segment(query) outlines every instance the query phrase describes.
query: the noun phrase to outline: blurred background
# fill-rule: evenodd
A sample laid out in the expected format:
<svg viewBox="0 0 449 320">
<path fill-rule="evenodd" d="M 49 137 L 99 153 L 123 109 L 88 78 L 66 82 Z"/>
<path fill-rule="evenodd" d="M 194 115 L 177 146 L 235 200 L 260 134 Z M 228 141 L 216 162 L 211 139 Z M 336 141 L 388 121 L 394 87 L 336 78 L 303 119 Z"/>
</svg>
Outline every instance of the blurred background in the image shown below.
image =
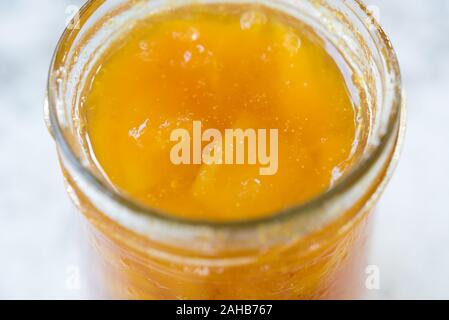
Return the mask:
<svg viewBox="0 0 449 320">
<path fill-rule="evenodd" d="M 18 0 L 10 1 L 0 0 L 0 299 L 81 299 L 87 296 L 83 283 L 73 285 L 69 278 L 81 263 L 77 224 L 78 216 L 65 193 L 56 156 L 54 144 L 44 125 L 42 111 L 48 70 L 52 54 L 61 33 L 74 8 L 82 6 L 83 0 Z M 408 130 L 400 164 L 377 210 L 373 248 L 369 263 L 380 268 L 380 289 L 371 291 L 369 297 L 389 299 L 449 299 L 449 17 L 449 0 L 366 0 L 380 20 L 396 49 L 401 64 L 408 104 Z"/>
</svg>

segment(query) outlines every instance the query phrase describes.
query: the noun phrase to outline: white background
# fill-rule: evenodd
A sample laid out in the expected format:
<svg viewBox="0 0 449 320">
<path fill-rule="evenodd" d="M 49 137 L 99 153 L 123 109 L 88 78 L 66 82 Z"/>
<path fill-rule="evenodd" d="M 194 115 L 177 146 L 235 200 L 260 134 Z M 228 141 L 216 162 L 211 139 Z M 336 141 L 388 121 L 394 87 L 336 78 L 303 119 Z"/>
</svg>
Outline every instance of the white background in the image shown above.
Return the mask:
<svg viewBox="0 0 449 320">
<path fill-rule="evenodd" d="M 69 4 L 80 5 L 82 1 L 56 0 L 0 0 L 0 298 L 84 298 L 83 290 L 69 290 L 66 284 L 68 269 L 79 264 L 80 255 L 77 234 L 77 215 L 65 193 L 53 143 L 45 128 L 42 118 L 42 109 L 48 67 L 53 50 L 68 17 L 65 11 Z M 449 16 L 449 0 L 372 0 L 369 4 L 378 6 L 381 22 L 390 36 L 400 59 L 408 101 L 409 116 L 407 137 L 399 167 L 378 208 L 373 251 L 370 263 L 381 267 L 381 290 L 371 293 L 374 298 L 449 298 Z"/>
</svg>

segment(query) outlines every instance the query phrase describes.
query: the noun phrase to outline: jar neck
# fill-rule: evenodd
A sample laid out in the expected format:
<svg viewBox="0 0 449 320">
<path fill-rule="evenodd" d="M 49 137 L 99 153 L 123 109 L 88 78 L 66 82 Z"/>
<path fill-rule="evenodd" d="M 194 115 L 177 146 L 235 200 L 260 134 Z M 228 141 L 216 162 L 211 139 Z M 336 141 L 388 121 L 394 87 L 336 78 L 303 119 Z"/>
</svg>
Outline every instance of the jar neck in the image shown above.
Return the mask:
<svg viewBox="0 0 449 320">
<path fill-rule="evenodd" d="M 325 193 L 307 203 L 281 212 L 267 219 L 242 223 L 220 224 L 200 223 L 178 220 L 141 206 L 112 189 L 93 168 L 89 154 L 83 144 L 79 121 L 79 108 L 82 92 L 99 59 L 113 40 L 117 39 L 132 21 L 145 18 L 153 12 L 167 8 L 167 2 L 143 1 L 135 3 L 127 1 L 89 1 L 81 12 L 80 29 L 66 30 L 58 46 L 50 71 L 46 120 L 58 146 L 61 162 L 70 183 L 77 191 L 78 202 L 80 196 L 112 224 L 119 226 L 126 236 L 134 241 L 151 241 L 164 247 L 179 248 L 208 256 L 217 252 L 227 252 L 243 256 L 248 252 L 296 241 L 324 229 L 328 225 L 337 223 L 346 226 L 372 207 L 383 189 L 394 168 L 403 129 L 401 125 L 402 98 L 399 69 L 393 49 L 381 29 L 358 1 L 323 1 L 317 2 L 280 0 L 274 1 L 263 0 L 255 2 L 284 12 L 308 24 L 340 50 L 343 58 L 351 67 L 354 83 L 360 91 L 360 105 L 369 114 L 370 124 L 365 151 L 361 161 L 347 176 Z M 170 5 L 185 5 L 188 1 L 170 1 Z"/>
</svg>

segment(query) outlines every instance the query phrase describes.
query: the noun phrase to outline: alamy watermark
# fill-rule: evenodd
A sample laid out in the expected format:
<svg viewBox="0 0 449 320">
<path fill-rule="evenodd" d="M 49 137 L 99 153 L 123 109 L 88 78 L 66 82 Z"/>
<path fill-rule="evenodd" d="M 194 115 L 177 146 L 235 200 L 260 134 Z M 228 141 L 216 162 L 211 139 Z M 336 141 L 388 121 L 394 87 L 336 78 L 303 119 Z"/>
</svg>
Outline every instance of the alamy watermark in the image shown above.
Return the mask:
<svg viewBox="0 0 449 320">
<path fill-rule="evenodd" d="M 79 30 L 81 26 L 80 23 L 80 9 L 78 6 L 74 5 L 70 5 L 65 8 L 65 13 L 67 16 L 66 21 L 66 25 L 67 29 L 72 30 Z"/>
<path fill-rule="evenodd" d="M 67 290 L 72 291 L 79 291 L 81 288 L 81 283 L 80 270 L 79 266 L 73 265 L 71 265 L 66 267 L 66 286 Z"/>
<path fill-rule="evenodd" d="M 378 22 L 380 22 L 381 17 L 381 13 L 380 8 L 376 5 L 368 5 L 367 8 L 368 11 L 373 18 Z M 368 23 L 370 22 L 369 20 Z"/>
<path fill-rule="evenodd" d="M 376 290 L 380 290 L 380 268 L 376 265 L 368 265 L 365 270 L 366 277 L 365 281 L 365 285 L 366 289 L 372 291 Z"/>
<path fill-rule="evenodd" d="M 224 136 L 220 130 L 211 128 L 204 131 L 203 130 L 201 121 L 193 121 L 193 133 L 191 134 L 187 129 L 179 128 L 172 131 L 170 138 L 170 142 L 176 142 L 173 146 L 170 153 L 170 159 L 173 164 L 178 165 L 198 165 L 202 164 L 211 165 L 259 165 L 259 171 L 260 175 L 273 175 L 277 173 L 278 169 L 278 138 L 279 140 L 278 129 L 228 129 L 224 130 Z M 203 142 L 208 144 L 203 147 Z"/>
</svg>

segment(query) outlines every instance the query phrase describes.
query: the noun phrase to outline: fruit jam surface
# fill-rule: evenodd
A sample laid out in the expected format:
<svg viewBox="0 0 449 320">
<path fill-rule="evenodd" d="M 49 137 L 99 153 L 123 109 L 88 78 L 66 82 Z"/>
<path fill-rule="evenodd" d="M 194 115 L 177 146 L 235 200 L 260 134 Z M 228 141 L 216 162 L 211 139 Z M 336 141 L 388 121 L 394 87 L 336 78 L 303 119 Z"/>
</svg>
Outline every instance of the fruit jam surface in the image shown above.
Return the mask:
<svg viewBox="0 0 449 320">
<path fill-rule="evenodd" d="M 228 6 L 192 6 L 153 15 L 135 25 L 128 33 L 115 43 L 101 61 L 98 71 L 92 78 L 92 84 L 86 91 L 83 110 L 86 132 L 96 162 L 111 184 L 120 191 L 139 202 L 177 217 L 215 221 L 235 221 L 259 218 L 306 201 L 325 191 L 353 166 L 358 140 L 357 109 L 352 100 L 342 72 L 332 56 L 326 49 L 326 43 L 310 28 L 289 17 L 262 7 Z M 193 121 L 202 121 L 203 130 L 213 128 L 223 131 L 229 128 L 278 129 L 279 137 L 278 172 L 270 176 L 260 176 L 258 165 L 174 165 L 170 159 L 170 151 L 174 143 L 170 141 L 171 132 L 180 127 L 191 131 Z"/>
</svg>

